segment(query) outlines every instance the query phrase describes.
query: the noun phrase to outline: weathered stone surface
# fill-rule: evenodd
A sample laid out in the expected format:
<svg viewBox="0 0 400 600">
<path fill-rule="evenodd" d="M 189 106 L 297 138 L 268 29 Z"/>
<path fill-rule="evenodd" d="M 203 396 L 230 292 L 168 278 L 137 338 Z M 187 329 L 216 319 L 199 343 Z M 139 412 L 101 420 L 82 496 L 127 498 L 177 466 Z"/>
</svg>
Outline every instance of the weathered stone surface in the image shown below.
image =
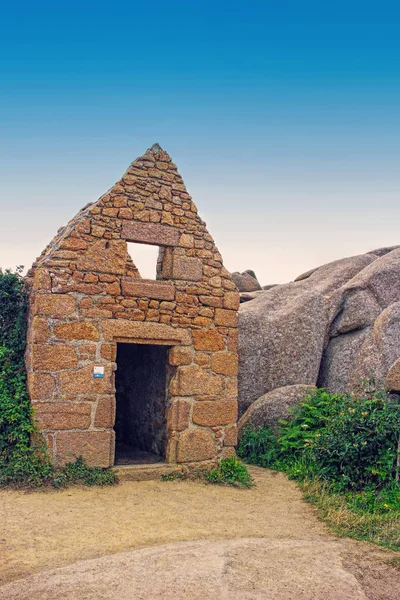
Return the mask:
<svg viewBox="0 0 400 600">
<path fill-rule="evenodd" d="M 232 375 L 236 376 L 238 372 L 238 360 L 237 353 L 231 352 L 222 352 L 213 354 L 211 363 L 211 367 L 214 372 L 219 374 L 228 375 Z"/>
<path fill-rule="evenodd" d="M 111 344 L 103 343 L 101 346 L 101 357 L 111 362 L 115 362 L 117 353 L 117 348 L 116 344 Z"/>
<path fill-rule="evenodd" d="M 193 408 L 193 422 L 199 425 L 215 427 L 216 426 L 232 424 L 236 423 L 237 419 L 237 400 L 216 400 L 214 401 L 196 401 Z"/>
<path fill-rule="evenodd" d="M 179 241 L 179 245 L 182 247 L 189 248 L 193 248 L 194 246 L 194 237 L 193 235 L 184 233 L 185 234 L 182 234 Z"/>
<path fill-rule="evenodd" d="M 330 328 L 330 335 L 334 337 L 341 334 L 361 329 L 373 325 L 375 321 L 381 312 L 381 308 L 374 298 L 368 290 L 356 290 L 358 289 L 343 294 L 340 289 L 337 296 L 340 297 L 340 306 L 339 311 Z"/>
<path fill-rule="evenodd" d="M 400 356 L 400 301 L 392 304 L 385 309 L 380 315 L 376 321 L 374 327 L 374 331 L 378 346 L 382 356 L 383 363 L 385 366 L 385 370 L 388 370 L 391 366 Z"/>
<path fill-rule="evenodd" d="M 387 374 L 393 364 L 400 356 L 400 302 L 395 302 L 383 310 L 366 336 L 362 346 L 355 360 L 351 380 L 351 386 L 355 387 L 362 381 L 374 380 L 377 387 L 385 387 Z"/>
<path fill-rule="evenodd" d="M 87 244 L 85 241 L 78 238 L 68 238 L 60 242 L 60 248 L 64 249 L 65 250 L 84 250 L 87 248 Z"/>
<path fill-rule="evenodd" d="M 175 256 L 173 260 L 172 267 L 172 279 L 180 280 L 193 281 L 201 281 L 203 274 L 203 264 L 201 260 L 197 258 L 193 258 L 180 256 Z"/>
<path fill-rule="evenodd" d="M 224 340 L 221 334 L 214 330 L 194 330 L 192 333 L 193 336 L 194 346 L 196 350 L 209 351 L 216 351 L 224 349 Z"/>
<path fill-rule="evenodd" d="M 55 387 L 55 379 L 52 375 L 45 373 L 36 372 L 32 372 L 28 374 L 28 389 L 30 397 L 32 401 L 39 400 L 43 400 L 50 399 L 54 393 Z"/>
<path fill-rule="evenodd" d="M 110 397 L 99 398 L 95 412 L 94 427 L 99 428 L 112 428 L 115 422 L 116 402 L 114 396 L 108 396 Z"/>
<path fill-rule="evenodd" d="M 65 294 L 47 294 L 37 294 L 35 298 L 32 310 L 35 315 L 48 315 L 57 318 L 67 316 L 74 312 L 76 308 L 76 302 L 73 296 Z"/>
<path fill-rule="evenodd" d="M 175 228 L 157 223 L 124 222 L 122 226 L 122 238 L 123 238 L 130 242 L 134 242 L 160 246 L 177 246 L 179 241 L 179 231 Z"/>
<path fill-rule="evenodd" d="M 223 303 L 223 307 L 227 309 L 235 310 L 236 312 L 239 308 L 240 302 L 240 295 L 239 293 L 234 291 L 229 291 L 231 292 L 226 292 L 224 298 Z"/>
<path fill-rule="evenodd" d="M 54 327 L 54 332 L 56 336 L 61 339 L 78 340 L 86 340 L 99 341 L 99 334 L 98 330 L 93 323 L 89 322 L 84 322 L 80 321 L 61 325 Z"/>
<path fill-rule="evenodd" d="M 113 375 L 111 366 L 107 365 L 104 366 L 105 369 L 104 378 L 95 378 L 93 375 L 93 365 L 88 365 L 74 371 L 65 371 L 60 373 L 59 378 L 59 388 L 62 395 L 70 397 L 74 397 L 79 395 L 104 394 L 112 393 L 114 390 L 114 386 Z"/>
<path fill-rule="evenodd" d="M 60 371 L 60 370 L 73 368 L 77 366 L 78 362 L 77 356 L 74 348 L 65 344 L 50 345 L 46 344 L 33 344 L 32 349 L 32 366 L 34 370 L 53 371 Z"/>
<path fill-rule="evenodd" d="M 365 268 L 377 259 L 376 255 L 368 254 L 364 254 L 334 261 L 313 269 L 295 279 L 296 288 L 300 282 L 302 289 L 304 285 L 309 290 L 309 286 L 316 287 L 322 292 L 332 292 L 348 282 Z"/>
<path fill-rule="evenodd" d="M 174 346 L 169 352 L 169 364 L 174 366 L 187 365 L 191 363 L 194 357 L 194 353 L 192 347 L 188 347 Z"/>
<path fill-rule="evenodd" d="M 232 279 L 240 292 L 251 292 L 256 290 L 260 290 L 262 289 L 260 284 L 255 276 L 254 272 L 245 271 L 244 273 L 234 272 L 232 274 Z"/>
<path fill-rule="evenodd" d="M 398 359 L 390 368 L 386 378 L 386 390 L 400 392 L 400 359 Z"/>
<path fill-rule="evenodd" d="M 40 429 L 45 430 L 57 430 L 80 429 L 85 429 L 89 428 L 91 421 L 91 405 L 88 403 L 64 402 L 38 402 L 33 405 L 35 411 L 33 416 L 37 422 Z"/>
<path fill-rule="evenodd" d="M 107 431 L 62 431 L 56 434 L 57 452 L 57 465 L 62 466 L 69 462 L 74 461 L 78 456 L 82 456 L 83 458 L 90 467 L 98 466 L 103 467 L 107 467 L 113 465 L 114 447 L 114 433 L 111 429 Z"/>
<path fill-rule="evenodd" d="M 144 343 L 149 343 L 171 345 L 189 345 L 191 341 L 190 331 L 180 328 L 176 328 L 166 324 L 145 322 L 140 323 L 122 319 L 117 320 L 105 320 L 102 324 L 104 339 L 108 341 L 117 340 L 125 340 L 134 343 L 140 343 L 141 339 Z"/>
<path fill-rule="evenodd" d="M 254 402 L 241 417 L 238 424 L 239 433 L 247 426 L 261 427 L 266 426 L 276 428 L 279 423 L 279 421 L 288 417 L 290 408 L 300 403 L 308 394 L 316 389 L 315 387 L 301 384 L 297 385 L 292 385 L 278 388 L 264 395 Z"/>
<path fill-rule="evenodd" d="M 369 330 L 365 329 L 350 332 L 331 339 L 325 352 L 321 364 L 321 368 L 318 382 L 318 386 L 326 388 L 329 393 L 341 393 L 350 390 L 354 369 L 354 364 L 361 351 L 364 342 Z"/>
<path fill-rule="evenodd" d="M 156 281 L 137 279 L 122 279 L 122 292 L 124 296 L 133 297 L 145 297 L 150 299 L 167 300 L 172 301 L 175 297 L 175 288 L 172 284 L 160 281 Z"/>
<path fill-rule="evenodd" d="M 196 462 L 214 458 L 216 451 L 212 433 L 210 429 L 187 429 L 180 434 L 177 447 L 177 462 Z"/>
<path fill-rule="evenodd" d="M 385 247 L 373 250 L 368 252 L 370 254 L 376 255 L 376 256 L 380 257 L 385 255 L 392 251 L 400 248 L 400 246 L 393 246 L 389 247 Z"/>
<path fill-rule="evenodd" d="M 368 289 L 383 309 L 393 303 L 399 301 L 400 295 L 400 248 L 375 259 L 373 262 L 352 278 L 345 287 L 346 290 L 353 289 Z"/>
<path fill-rule="evenodd" d="M 375 334 L 374 327 L 368 330 L 364 340 L 358 353 L 356 353 L 353 363 L 349 388 L 350 391 L 362 383 L 370 380 L 374 380 L 377 387 L 383 387 L 385 383 L 385 379 L 386 371 L 385 367 Z"/>
<path fill-rule="evenodd" d="M 237 327 L 238 323 L 238 315 L 236 311 L 216 308 L 215 311 L 215 324 L 219 326 L 228 327 Z"/>
<path fill-rule="evenodd" d="M 184 399 L 176 398 L 174 400 L 168 408 L 167 413 L 167 429 L 171 431 L 183 431 L 189 427 L 190 412 L 191 408 L 191 404 Z"/>
<path fill-rule="evenodd" d="M 250 301 L 255 299 L 266 290 L 260 290 L 258 291 L 250 292 L 246 292 L 240 293 L 240 303 L 242 303 Z"/>
<path fill-rule="evenodd" d="M 44 269 L 38 268 L 35 272 L 33 280 L 33 289 L 43 291 L 51 291 L 51 277 L 49 273 Z"/>
<path fill-rule="evenodd" d="M 47 318 L 35 316 L 32 321 L 30 331 L 31 340 L 33 343 L 42 342 L 46 342 L 49 338 L 51 334 L 49 328 Z"/>
<path fill-rule="evenodd" d="M 365 268 L 378 259 L 372 255 L 362 255 L 333 262 L 316 269 L 306 278 L 290 284 L 280 285 L 259 294 L 257 298 L 241 305 L 239 316 L 239 406 L 242 414 L 253 402 L 273 389 L 295 384 L 316 385 L 320 368 L 323 351 L 326 346 L 330 324 L 340 310 L 341 298 L 338 290 Z"/>
<path fill-rule="evenodd" d="M 224 433 L 224 445 L 227 446 L 235 446 L 237 445 L 238 437 L 238 429 L 237 424 L 234 424 L 229 426 L 225 428 Z"/>
<path fill-rule="evenodd" d="M 250 404 L 269 391 L 285 386 L 299 384 L 316 385 L 323 349 L 324 339 L 328 323 L 326 303 L 320 294 L 305 293 L 301 295 L 283 293 L 282 298 L 270 298 L 274 293 L 275 287 L 263 296 L 251 302 L 244 304 L 240 314 L 239 333 L 239 395 L 240 413 L 244 412 Z"/>
<path fill-rule="evenodd" d="M 121 240 L 98 240 L 93 243 L 84 254 L 81 255 L 77 262 L 77 268 L 81 271 L 94 271 L 98 273 L 106 273 L 123 274 L 125 271 L 125 266 L 127 255 L 127 246 L 125 241 Z"/>
<path fill-rule="evenodd" d="M 202 368 L 196 365 L 192 366 L 185 366 L 180 368 L 178 377 L 179 385 L 179 394 L 184 396 L 199 395 L 218 395 L 222 393 L 223 387 L 223 380 L 221 376 L 210 374 Z"/>
</svg>

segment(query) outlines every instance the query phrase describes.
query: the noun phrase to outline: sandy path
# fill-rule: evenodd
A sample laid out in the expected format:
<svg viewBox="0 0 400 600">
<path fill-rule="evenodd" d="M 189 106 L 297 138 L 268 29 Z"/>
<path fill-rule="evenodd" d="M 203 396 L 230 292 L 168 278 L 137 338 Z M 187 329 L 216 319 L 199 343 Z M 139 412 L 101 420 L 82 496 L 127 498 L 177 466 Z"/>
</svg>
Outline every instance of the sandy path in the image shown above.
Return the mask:
<svg viewBox="0 0 400 600">
<path fill-rule="evenodd" d="M 213 598 L 320 599 L 341 598 L 388 600 L 400 598 L 400 573 L 386 564 L 389 554 L 367 545 L 333 538 L 317 519 L 312 508 L 303 502 L 297 487 L 283 476 L 259 469 L 253 470 L 258 485 L 250 490 L 206 485 L 198 482 L 127 482 L 113 488 L 74 488 L 59 492 L 51 491 L 28 493 L 13 491 L 0 491 L 0 578 L 3 583 L 20 580 L 0 588 L 0 598 L 42 600 L 66 597 L 79 600 L 89 598 L 143 599 L 164 598 Z"/>
</svg>

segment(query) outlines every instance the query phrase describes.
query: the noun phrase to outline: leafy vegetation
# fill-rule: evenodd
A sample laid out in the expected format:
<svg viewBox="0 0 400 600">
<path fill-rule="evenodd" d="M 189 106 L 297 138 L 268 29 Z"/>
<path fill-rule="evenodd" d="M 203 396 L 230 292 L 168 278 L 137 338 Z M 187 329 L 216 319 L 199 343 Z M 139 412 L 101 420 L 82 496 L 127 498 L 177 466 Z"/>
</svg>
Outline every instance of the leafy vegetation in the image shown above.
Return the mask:
<svg viewBox="0 0 400 600">
<path fill-rule="evenodd" d="M 314 479 L 306 478 L 298 483 L 304 494 L 305 499 L 316 507 L 320 515 L 332 530 L 339 535 L 345 535 L 360 540 L 372 542 L 400 552 L 400 508 L 399 503 L 400 487 L 394 485 L 388 490 L 384 489 L 377 493 L 374 489 L 363 492 L 350 492 L 346 494 L 340 493 L 319 478 Z M 388 503 L 387 496 L 391 497 Z"/>
<path fill-rule="evenodd" d="M 32 409 L 27 391 L 24 358 L 27 322 L 27 299 L 24 287 L 24 281 L 21 274 L 23 269 L 19 268 L 14 272 L 0 270 L 0 485 L 12 484 L 37 486 L 47 484 L 51 484 L 57 487 L 74 482 L 83 483 L 87 485 L 115 483 L 117 477 L 113 471 L 98 468 L 92 469 L 86 466 L 81 458 L 62 469 L 55 469 L 51 464 L 41 437 L 36 433 Z"/>
<path fill-rule="evenodd" d="M 253 486 L 254 482 L 246 466 L 234 456 L 221 461 L 216 469 L 211 470 L 206 476 L 206 481 L 215 484 L 227 484 L 245 488 L 249 488 Z"/>
<path fill-rule="evenodd" d="M 111 469 L 106 469 L 98 467 L 88 467 L 82 457 L 78 457 L 74 462 L 69 463 L 62 469 L 56 469 L 54 470 L 51 482 L 54 487 L 63 487 L 72 484 L 80 484 L 88 486 L 92 486 L 96 485 L 101 486 L 117 484 L 117 477 L 115 472 Z"/>
<path fill-rule="evenodd" d="M 169 481 L 182 480 L 187 479 L 187 475 L 181 471 L 174 471 L 169 473 L 161 475 L 161 480 L 164 481 Z"/>
<path fill-rule="evenodd" d="M 374 389 L 373 384 L 363 385 L 356 394 L 329 394 L 323 389 L 318 390 L 293 409 L 287 421 L 282 421 L 277 431 L 266 428 L 253 429 L 249 428 L 243 432 L 237 454 L 250 463 L 286 472 L 288 476 L 297 480 L 304 491 L 307 499 L 319 507 L 324 518 L 336 529 L 360 539 L 367 539 L 396 549 L 400 548 L 400 488 L 397 463 L 400 432 L 400 403 L 398 398 Z"/>
</svg>

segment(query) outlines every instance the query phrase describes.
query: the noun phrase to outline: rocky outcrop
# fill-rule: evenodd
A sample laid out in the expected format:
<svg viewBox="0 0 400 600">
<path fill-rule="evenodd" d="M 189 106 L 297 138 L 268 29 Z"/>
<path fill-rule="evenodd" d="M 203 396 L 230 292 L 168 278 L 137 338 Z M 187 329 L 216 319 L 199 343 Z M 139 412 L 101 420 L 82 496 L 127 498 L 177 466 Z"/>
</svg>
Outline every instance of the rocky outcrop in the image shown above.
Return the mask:
<svg viewBox="0 0 400 600">
<path fill-rule="evenodd" d="M 253 270 L 247 270 L 242 273 L 236 272 L 232 272 L 231 276 L 239 292 L 253 292 L 257 290 L 263 290 Z"/>
<path fill-rule="evenodd" d="M 399 387 L 400 327 L 400 246 L 375 250 L 365 254 L 336 261 L 308 271 L 289 284 L 275 286 L 267 290 L 248 292 L 246 298 L 242 293 L 239 317 L 239 405 L 242 418 L 268 424 L 276 423 L 275 410 L 267 399 L 277 392 L 276 402 L 285 405 L 285 395 L 290 388 L 301 386 L 325 386 L 329 392 L 349 392 L 363 380 L 374 379 L 379 386 L 394 390 Z"/>
<path fill-rule="evenodd" d="M 266 426 L 274 428 L 279 422 L 279 421 L 288 417 L 290 408 L 296 405 L 310 393 L 316 389 L 315 387 L 306 385 L 292 385 L 278 388 L 264 395 L 254 402 L 242 416 L 238 424 L 239 433 L 246 427 L 250 425 L 255 427 Z"/>
</svg>

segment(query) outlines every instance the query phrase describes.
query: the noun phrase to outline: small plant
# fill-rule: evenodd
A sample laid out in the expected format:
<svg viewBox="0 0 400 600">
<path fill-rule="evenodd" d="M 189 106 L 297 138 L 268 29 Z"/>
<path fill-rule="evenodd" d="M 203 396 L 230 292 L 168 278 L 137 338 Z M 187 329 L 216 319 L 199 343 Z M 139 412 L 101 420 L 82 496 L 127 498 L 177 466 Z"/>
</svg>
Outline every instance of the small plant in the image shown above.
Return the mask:
<svg viewBox="0 0 400 600">
<path fill-rule="evenodd" d="M 162 482 L 163 481 L 167 481 L 182 480 L 187 478 L 185 474 L 181 471 L 173 471 L 173 472 L 166 474 L 161 475 Z"/>
<path fill-rule="evenodd" d="M 244 459 L 247 463 L 257 465 L 263 467 L 270 467 L 278 460 L 280 453 L 280 449 L 277 437 L 273 430 L 267 427 L 259 428 L 247 427 L 244 431 L 237 450 L 238 456 Z"/>
<path fill-rule="evenodd" d="M 70 484 L 80 484 L 88 486 L 102 486 L 115 484 L 118 480 L 116 473 L 110 468 L 106 469 L 98 467 L 88 467 L 83 458 L 80 456 L 73 462 L 68 463 L 63 469 L 55 470 L 51 482 L 54 487 L 64 487 Z"/>
<path fill-rule="evenodd" d="M 206 476 L 206 481 L 215 484 L 227 484 L 245 488 L 249 488 L 254 485 L 254 481 L 245 465 L 235 457 L 230 457 L 221 461 L 216 469 L 211 470 Z"/>
</svg>

